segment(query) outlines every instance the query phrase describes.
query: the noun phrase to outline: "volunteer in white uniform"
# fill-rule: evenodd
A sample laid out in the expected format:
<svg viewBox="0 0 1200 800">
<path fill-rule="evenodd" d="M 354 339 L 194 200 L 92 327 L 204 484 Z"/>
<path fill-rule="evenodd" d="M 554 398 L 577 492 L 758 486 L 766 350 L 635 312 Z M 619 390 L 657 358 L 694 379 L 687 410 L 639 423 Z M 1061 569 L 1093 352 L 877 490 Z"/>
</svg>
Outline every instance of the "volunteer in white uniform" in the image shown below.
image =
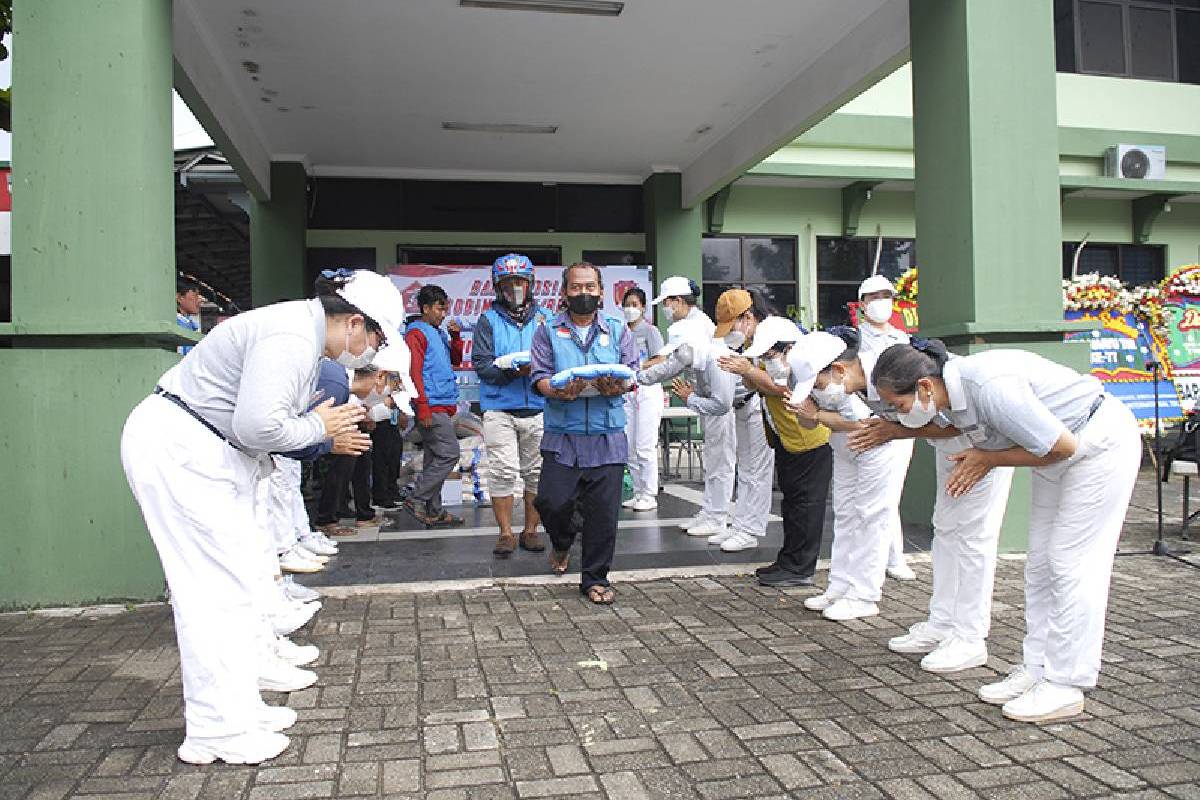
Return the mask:
<svg viewBox="0 0 1200 800">
<path fill-rule="evenodd" d="M 660 423 L 664 406 L 664 392 L 661 383 L 652 383 L 638 386 L 624 396 L 626 419 L 626 432 L 629 448 L 629 469 L 634 491 L 630 499 L 622 503 L 623 507 L 640 512 L 658 509 L 657 497 L 659 489 L 658 454 L 658 442 Z M 621 300 L 627 327 L 637 343 L 640 366 L 665 346 L 661 333 L 646 317 L 646 295 L 640 288 L 631 287 Z"/>
<path fill-rule="evenodd" d="M 758 537 L 765 536 L 771 507 L 775 452 L 767 440 L 763 422 L 762 398 L 758 391 L 746 385 L 740 376 L 735 376 L 733 408 L 735 421 L 737 498 L 732 523 L 726 532 L 710 535 L 707 543 L 741 549 L 756 547 Z M 770 315 L 764 299 L 759 295 L 743 289 L 729 289 L 719 296 L 715 310 L 717 321 L 715 336 L 733 351 L 738 351 L 748 344 L 759 321 Z M 750 331 L 734 330 L 735 325 Z"/>
<path fill-rule="evenodd" d="M 127 418 L 121 442 L 121 461 L 160 557 L 170 591 L 180 655 L 187 735 L 177 754 L 188 763 L 257 763 L 279 755 L 289 742 L 280 732 L 295 721 L 295 711 L 264 706 L 256 685 L 256 609 L 253 598 L 261 558 L 256 551 L 254 500 L 260 465 L 269 453 L 297 450 L 353 429 L 363 411 L 326 402 L 307 412 L 322 353 L 351 366 L 369 363 L 375 350 L 385 344 L 382 330 L 396 330 L 403 312 L 403 301 L 391 281 L 374 273 L 342 271 L 318 282 L 319 299 L 280 303 L 244 313 L 219 325 L 160 380 L 154 391 Z"/>
<path fill-rule="evenodd" d="M 1095 686 L 1100 668 L 1105 613 L 1114 554 L 1140 463 L 1141 440 L 1132 412 L 1105 393 L 1098 380 L 1023 350 L 995 350 L 949 360 L 940 341 L 924 341 L 890 347 L 878 359 L 872 375 L 881 398 L 895 406 L 904 425 L 915 428 L 926 426 L 942 410 L 973 446 L 952 457 L 955 464 L 944 486 L 952 498 L 968 493 L 990 470 L 1002 466 L 1032 466 L 1032 502 L 1026 570 L 1026 631 L 1023 662 L 1002 681 L 980 687 L 979 697 L 986 702 L 1003 705 L 1004 716 L 1021 721 L 1039 722 L 1074 716 L 1084 709 L 1083 689 Z"/>
<path fill-rule="evenodd" d="M 704 436 L 702 455 L 705 475 L 705 486 L 700 513 L 682 526 L 691 536 L 708 536 L 724 533 L 728 522 L 728 510 L 734 487 L 736 446 L 735 419 L 731 411 L 731 403 L 708 404 L 706 398 L 697 392 L 683 399 L 687 406 L 698 412 Z M 685 320 L 696 323 L 704 328 L 709 339 L 714 335 L 715 323 L 696 305 L 700 291 L 694 282 L 684 276 L 672 276 L 661 282 L 659 295 L 651 305 L 662 305 L 670 321 L 677 322 Z M 678 391 L 686 381 L 677 380 L 674 388 Z M 718 369 L 717 373 L 729 377 Z"/>
<path fill-rule="evenodd" d="M 892 283 L 883 275 L 874 275 L 861 283 L 858 292 L 860 317 L 858 329 L 860 337 L 859 352 L 872 362 L 881 352 L 894 344 L 906 344 L 909 340 L 908 333 L 892 325 L 894 290 Z M 908 581 L 916 578 L 908 564 L 904 552 L 903 532 L 897 514 L 891 535 L 886 574 L 897 580 Z M 913 452 L 914 442 L 907 439 L 900 439 L 888 452 L 893 460 L 890 472 L 894 485 L 889 490 L 898 494 L 902 491 Z"/>
<path fill-rule="evenodd" d="M 849 433 L 861 428 L 872 412 L 856 392 L 865 387 L 858 359 L 859 334 L 852 328 L 840 326 L 827 332 L 809 332 L 789 354 L 789 365 L 796 382 L 788 405 L 806 429 L 824 425 L 831 430 L 829 443 L 833 451 L 833 496 L 834 528 L 829 579 L 825 593 L 804 600 L 807 609 L 819 611 L 829 620 L 843 621 L 877 615 L 892 534 L 899 524 L 900 485 L 892 478 L 895 442 L 857 453 L 848 446 Z"/>
</svg>

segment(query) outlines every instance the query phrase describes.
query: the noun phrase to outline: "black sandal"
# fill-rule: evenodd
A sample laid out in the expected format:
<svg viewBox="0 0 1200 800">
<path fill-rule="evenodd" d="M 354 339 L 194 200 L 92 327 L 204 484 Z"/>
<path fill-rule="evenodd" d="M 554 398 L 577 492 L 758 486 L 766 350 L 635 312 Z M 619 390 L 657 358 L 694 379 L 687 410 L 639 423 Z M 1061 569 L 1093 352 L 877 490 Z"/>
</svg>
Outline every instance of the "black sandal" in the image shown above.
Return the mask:
<svg viewBox="0 0 1200 800">
<path fill-rule="evenodd" d="M 569 558 L 569 551 L 562 551 L 552 550 L 549 558 L 551 569 L 555 574 L 560 576 L 565 574 L 568 570 Z"/>
<path fill-rule="evenodd" d="M 615 593 L 611 586 L 599 584 L 594 584 L 587 589 L 585 594 L 591 603 L 601 605 L 612 605 L 615 599 Z"/>
</svg>

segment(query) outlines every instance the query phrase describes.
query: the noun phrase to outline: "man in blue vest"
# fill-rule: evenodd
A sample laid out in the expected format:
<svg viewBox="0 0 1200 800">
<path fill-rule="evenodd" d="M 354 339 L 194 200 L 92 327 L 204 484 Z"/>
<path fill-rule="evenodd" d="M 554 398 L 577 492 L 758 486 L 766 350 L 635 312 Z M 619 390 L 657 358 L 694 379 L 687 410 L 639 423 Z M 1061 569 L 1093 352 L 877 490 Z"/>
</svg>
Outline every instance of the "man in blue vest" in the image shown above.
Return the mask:
<svg viewBox="0 0 1200 800">
<path fill-rule="evenodd" d="M 605 376 L 588 382 L 577 378 L 558 390 L 552 387 L 550 378 L 560 371 L 589 364 L 620 364 L 636 371 L 639 360 L 636 343 L 623 320 L 597 313 L 604 293 L 600 269 L 584 261 L 564 269 L 562 284 L 567 309 L 545 325 L 536 327 L 531 347 L 531 380 L 537 392 L 546 397 L 542 446 L 543 465 L 535 503 L 552 544 L 550 564 L 554 572 L 564 575 L 575 534 L 571 519 L 577 503 L 582 517 L 581 591 L 594 603 L 611 604 L 615 596 L 607 577 L 614 553 L 624 468 L 628 458 L 623 396 L 631 387 L 623 381 Z"/>
<path fill-rule="evenodd" d="M 203 298 L 198 283 L 191 279 L 178 276 L 177 281 L 176 301 L 177 305 L 177 324 L 182 328 L 189 331 L 197 332 L 201 330 L 199 320 Z M 178 354 L 185 355 L 193 349 L 194 345 L 182 345 L 177 348 Z"/>
<path fill-rule="evenodd" d="M 537 532 L 539 516 L 534 504 L 542 463 L 540 448 L 543 432 L 543 397 L 531 387 L 529 355 L 535 330 L 555 315 L 535 303 L 532 295 L 534 268 L 528 257 L 513 253 L 498 258 L 492 266 L 492 281 L 497 300 L 480 318 L 473 333 L 472 363 L 480 379 L 480 403 L 483 414 L 483 434 L 487 450 L 488 486 L 500 533 L 492 553 L 498 558 L 508 558 L 518 545 L 512 529 L 515 483 L 519 474 L 524 487 L 524 524 L 519 543 L 524 550 L 541 553 L 545 548 Z"/>
<path fill-rule="evenodd" d="M 423 444 L 423 467 L 413 492 L 405 502 L 405 509 L 426 526 L 461 525 L 463 520 L 442 508 L 441 496 L 444 481 L 459 462 L 460 450 L 452 419 L 456 413 L 459 395 L 453 368 L 462 362 L 463 348 L 459 325 L 452 319 L 446 326 L 449 334 L 441 329 L 448 312 L 448 297 L 443 288 L 432 284 L 421 287 L 416 298 L 422 316 L 408 324 L 405 339 L 411 354 L 411 377 L 417 391 L 413 405 Z"/>
</svg>

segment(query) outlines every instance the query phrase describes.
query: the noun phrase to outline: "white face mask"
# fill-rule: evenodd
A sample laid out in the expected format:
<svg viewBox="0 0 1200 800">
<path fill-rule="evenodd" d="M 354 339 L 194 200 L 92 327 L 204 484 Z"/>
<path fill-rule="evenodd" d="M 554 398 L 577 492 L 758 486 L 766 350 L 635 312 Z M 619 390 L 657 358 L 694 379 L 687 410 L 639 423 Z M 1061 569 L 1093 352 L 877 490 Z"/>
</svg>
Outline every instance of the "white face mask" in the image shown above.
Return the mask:
<svg viewBox="0 0 1200 800">
<path fill-rule="evenodd" d="M 888 298 L 879 299 L 873 300 L 865 304 L 864 313 L 868 320 L 877 324 L 883 324 L 889 321 L 892 317 L 893 305 L 892 299 Z"/>
<path fill-rule="evenodd" d="M 676 321 L 684 319 L 687 313 L 686 311 L 681 311 L 677 305 L 668 305 L 664 304 L 664 307 L 668 316 L 671 321 Z"/>
<path fill-rule="evenodd" d="M 513 305 L 519 307 L 524 304 L 526 297 L 526 286 L 522 283 L 517 283 L 511 287 Z"/>
<path fill-rule="evenodd" d="M 642 317 L 643 311 L 641 307 L 635 306 L 624 306 L 624 314 L 625 320 L 629 323 L 633 323 Z"/>
<path fill-rule="evenodd" d="M 733 350 L 738 350 L 745 344 L 746 338 L 745 334 L 737 330 L 731 330 L 723 339 L 726 346 Z"/>
<path fill-rule="evenodd" d="M 775 383 L 782 386 L 787 384 L 787 380 L 790 375 L 790 368 L 787 362 L 786 356 L 781 355 L 765 362 L 764 366 L 765 370 Z"/>
<path fill-rule="evenodd" d="M 349 350 L 350 344 L 350 332 L 348 326 L 346 336 L 345 347 L 335 360 L 340 365 L 348 369 L 362 369 L 371 364 L 375 356 L 377 351 L 368 344 L 363 353 L 357 356 L 353 355 Z"/>
<path fill-rule="evenodd" d="M 831 380 L 824 389 L 813 388 L 811 395 L 818 405 L 824 409 L 829 410 L 836 410 L 846 397 L 844 383 L 835 383 Z"/>
<path fill-rule="evenodd" d="M 902 425 L 911 429 L 918 429 L 930 423 L 937 414 L 937 409 L 931 395 L 926 403 L 920 400 L 920 390 L 919 386 L 915 393 L 913 404 L 909 412 L 898 414 L 898 418 Z"/>
</svg>

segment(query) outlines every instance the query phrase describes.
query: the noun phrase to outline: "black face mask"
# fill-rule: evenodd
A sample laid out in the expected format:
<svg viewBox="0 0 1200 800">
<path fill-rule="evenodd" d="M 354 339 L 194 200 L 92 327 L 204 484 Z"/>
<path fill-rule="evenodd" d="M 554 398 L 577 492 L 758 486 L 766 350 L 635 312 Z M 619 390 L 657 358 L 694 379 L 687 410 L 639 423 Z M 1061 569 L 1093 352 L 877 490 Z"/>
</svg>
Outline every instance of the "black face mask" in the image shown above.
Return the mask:
<svg viewBox="0 0 1200 800">
<path fill-rule="evenodd" d="M 601 298 L 596 295 L 586 293 L 567 297 L 567 304 L 570 311 L 578 315 L 588 315 L 594 313 L 599 306 Z"/>
</svg>

